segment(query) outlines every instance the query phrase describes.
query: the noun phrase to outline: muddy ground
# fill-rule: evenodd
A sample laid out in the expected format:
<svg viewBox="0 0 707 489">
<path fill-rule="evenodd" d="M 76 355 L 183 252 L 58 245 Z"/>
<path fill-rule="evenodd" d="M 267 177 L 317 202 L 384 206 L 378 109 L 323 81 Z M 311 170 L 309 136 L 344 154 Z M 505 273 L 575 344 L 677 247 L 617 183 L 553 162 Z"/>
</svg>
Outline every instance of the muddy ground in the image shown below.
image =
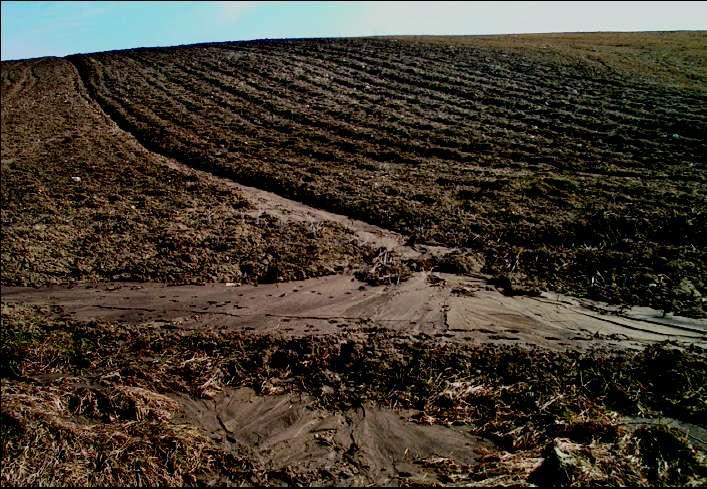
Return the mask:
<svg viewBox="0 0 707 489">
<path fill-rule="evenodd" d="M 234 287 L 217 284 L 202 286 L 168 286 L 153 284 L 116 283 L 68 288 L 58 287 L 35 289 L 3 287 L 3 298 L 8 303 L 56 306 L 80 320 L 141 321 L 175 324 L 184 329 L 216 328 L 234 331 L 281 334 L 286 336 L 303 337 L 382 328 L 388 331 L 473 344 L 490 342 L 511 345 L 535 345 L 554 350 L 593 348 L 599 346 L 618 348 L 638 348 L 658 342 L 670 341 L 677 345 L 707 347 L 707 324 L 702 320 L 673 316 L 663 318 L 661 312 L 645 308 L 619 309 L 608 305 L 547 293 L 536 296 L 507 296 L 483 279 L 455 275 L 419 272 L 403 283 L 396 285 L 371 286 L 350 275 L 338 275 L 278 284 Z"/>
<path fill-rule="evenodd" d="M 704 33 L 490 38 L 410 38 L 237 43 L 129 51 L 2 63 L 2 222 L 1 481 L 18 485 L 369 485 L 707 485 L 706 377 L 707 325 L 704 320 L 705 140 L 704 61 L 694 54 L 706 43 Z"/>
<path fill-rule="evenodd" d="M 694 345 L 683 349 L 660 343 L 635 351 L 598 346 L 582 351 L 559 351 L 523 344 L 511 346 L 488 342 L 459 342 L 433 336 L 353 324 L 335 333 L 292 336 L 270 332 L 256 333 L 225 327 L 188 328 L 174 321 L 78 320 L 61 306 L 4 304 L 3 399 L 3 481 L 24 484 L 184 484 L 203 483 L 312 485 L 521 484 L 525 483 L 639 485 L 705 484 L 707 432 L 704 428 L 705 349 Z"/>
</svg>

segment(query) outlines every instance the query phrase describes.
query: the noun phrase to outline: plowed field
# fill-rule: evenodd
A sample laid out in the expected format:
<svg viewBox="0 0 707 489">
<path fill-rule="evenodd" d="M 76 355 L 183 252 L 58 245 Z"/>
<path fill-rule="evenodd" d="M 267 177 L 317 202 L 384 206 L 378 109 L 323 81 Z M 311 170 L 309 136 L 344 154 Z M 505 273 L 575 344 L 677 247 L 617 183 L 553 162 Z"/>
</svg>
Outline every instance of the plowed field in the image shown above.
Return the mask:
<svg viewBox="0 0 707 489">
<path fill-rule="evenodd" d="M 181 283 L 282 281 L 332 273 L 361 262 L 369 250 L 355 243 L 350 233 L 332 223 L 323 223 L 318 230 L 304 223 L 284 222 L 271 216 L 252 213 L 253 208 L 239 190 L 187 169 L 169 167 L 170 161 L 146 150 L 114 125 L 88 96 L 74 67 L 64 59 L 47 59 L 34 61 L 3 63 L 2 118 L 2 284 L 34 286 L 62 283 L 121 281 Z"/>
<path fill-rule="evenodd" d="M 2 327 L 0 331 L 0 481 L 5 485 L 191 486 L 202 485 L 704 486 L 707 482 L 707 322 L 705 312 L 707 264 L 707 34 L 664 33 L 260 41 L 146 49 L 2 62 Z"/>
<path fill-rule="evenodd" d="M 110 116 L 148 148 L 204 170 L 410 235 L 414 242 L 461 247 L 482 254 L 485 273 L 511 274 L 514 281 L 599 298 L 703 314 L 706 222 L 707 102 L 706 91 L 675 87 L 555 53 L 545 55 L 473 45 L 435 44 L 386 39 L 239 43 L 119 52 L 71 57 L 90 92 Z"/>
</svg>

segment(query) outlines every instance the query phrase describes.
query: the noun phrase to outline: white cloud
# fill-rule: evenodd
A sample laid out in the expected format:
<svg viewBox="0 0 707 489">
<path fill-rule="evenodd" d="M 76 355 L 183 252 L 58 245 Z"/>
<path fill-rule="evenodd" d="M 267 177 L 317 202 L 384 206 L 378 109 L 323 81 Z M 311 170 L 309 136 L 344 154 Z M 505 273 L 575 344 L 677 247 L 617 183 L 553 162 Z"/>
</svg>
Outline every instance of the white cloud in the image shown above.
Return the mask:
<svg viewBox="0 0 707 489">
<path fill-rule="evenodd" d="M 470 2 L 439 1 L 435 2 L 387 2 L 361 2 L 362 14 L 355 19 L 353 29 L 361 31 L 365 35 L 404 34 L 489 34 L 541 32 L 560 32 L 610 30 L 682 30 L 707 28 L 707 2 L 643 2 L 639 4 L 632 2 L 550 2 L 546 1 L 526 2 L 521 1 L 501 2 L 484 1 Z"/>
<path fill-rule="evenodd" d="M 222 20 L 226 20 L 231 21 L 239 19 L 244 13 L 267 2 L 249 1 L 224 1 L 218 2 L 221 7 Z"/>
</svg>

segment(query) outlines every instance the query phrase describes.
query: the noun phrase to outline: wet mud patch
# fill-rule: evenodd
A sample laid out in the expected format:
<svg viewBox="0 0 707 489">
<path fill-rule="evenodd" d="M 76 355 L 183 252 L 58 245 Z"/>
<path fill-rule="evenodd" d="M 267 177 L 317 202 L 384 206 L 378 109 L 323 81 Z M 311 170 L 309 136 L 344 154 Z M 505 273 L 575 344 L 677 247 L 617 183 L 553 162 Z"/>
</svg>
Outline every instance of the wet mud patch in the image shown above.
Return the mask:
<svg viewBox="0 0 707 489">
<path fill-rule="evenodd" d="M 323 408 L 309 396 L 294 394 L 257 395 L 252 388 L 227 389 L 211 400 L 179 399 L 185 406 L 185 418 L 210 433 L 210 437 L 228 449 L 243 449 L 249 451 L 257 460 L 277 473 L 297 472 L 299 477 L 313 484 L 322 484 L 336 480 L 343 485 L 361 485 L 373 481 L 383 484 L 397 485 L 406 480 L 426 480 L 430 483 L 440 482 L 434 472 L 427 469 L 422 460 L 440 457 L 473 467 L 482 455 L 494 449 L 493 444 L 469 432 L 468 427 L 456 426 L 423 425 L 405 418 L 405 413 L 367 403 L 355 409 L 331 411 Z"/>
</svg>

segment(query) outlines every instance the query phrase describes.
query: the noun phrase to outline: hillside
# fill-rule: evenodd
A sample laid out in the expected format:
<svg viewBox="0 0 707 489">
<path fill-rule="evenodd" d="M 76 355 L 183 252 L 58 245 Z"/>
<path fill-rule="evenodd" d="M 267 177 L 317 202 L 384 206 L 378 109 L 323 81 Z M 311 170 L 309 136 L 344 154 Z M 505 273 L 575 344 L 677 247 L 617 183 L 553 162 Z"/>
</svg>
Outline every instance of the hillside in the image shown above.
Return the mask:
<svg viewBox="0 0 707 489">
<path fill-rule="evenodd" d="M 70 57 L 88 91 L 110 117 L 148 149 L 187 165 L 412 236 L 415 242 L 465 248 L 483 262 L 482 272 L 494 275 L 511 274 L 514 282 L 598 299 L 663 308 L 703 316 L 706 223 L 705 212 L 707 101 L 704 92 L 657 83 L 558 51 L 529 47 L 526 55 L 513 44 L 505 50 L 486 42 L 423 42 L 375 39 L 244 43 L 138 50 Z M 4 274 L 4 283 L 20 283 L 20 279 Z"/>
<path fill-rule="evenodd" d="M 284 221 L 259 215 L 239 190 L 170 162 L 147 150 L 117 127 L 90 99 L 73 65 L 64 59 L 44 59 L 35 61 L 3 63 L 2 120 L 2 284 L 30 286 L 80 282 L 151 281 L 171 283 L 250 282 L 299 279 L 325 274 L 359 262 L 370 251 L 359 247 L 344 230 L 326 222 L 316 237 L 307 224 Z"/>
<path fill-rule="evenodd" d="M 1 63 L 2 329 L 0 339 L 2 482 L 8 485 L 637 485 L 704 485 L 707 480 L 706 386 L 707 364 L 707 33 L 564 34 L 509 36 L 269 40 L 138 49 Z"/>
</svg>

